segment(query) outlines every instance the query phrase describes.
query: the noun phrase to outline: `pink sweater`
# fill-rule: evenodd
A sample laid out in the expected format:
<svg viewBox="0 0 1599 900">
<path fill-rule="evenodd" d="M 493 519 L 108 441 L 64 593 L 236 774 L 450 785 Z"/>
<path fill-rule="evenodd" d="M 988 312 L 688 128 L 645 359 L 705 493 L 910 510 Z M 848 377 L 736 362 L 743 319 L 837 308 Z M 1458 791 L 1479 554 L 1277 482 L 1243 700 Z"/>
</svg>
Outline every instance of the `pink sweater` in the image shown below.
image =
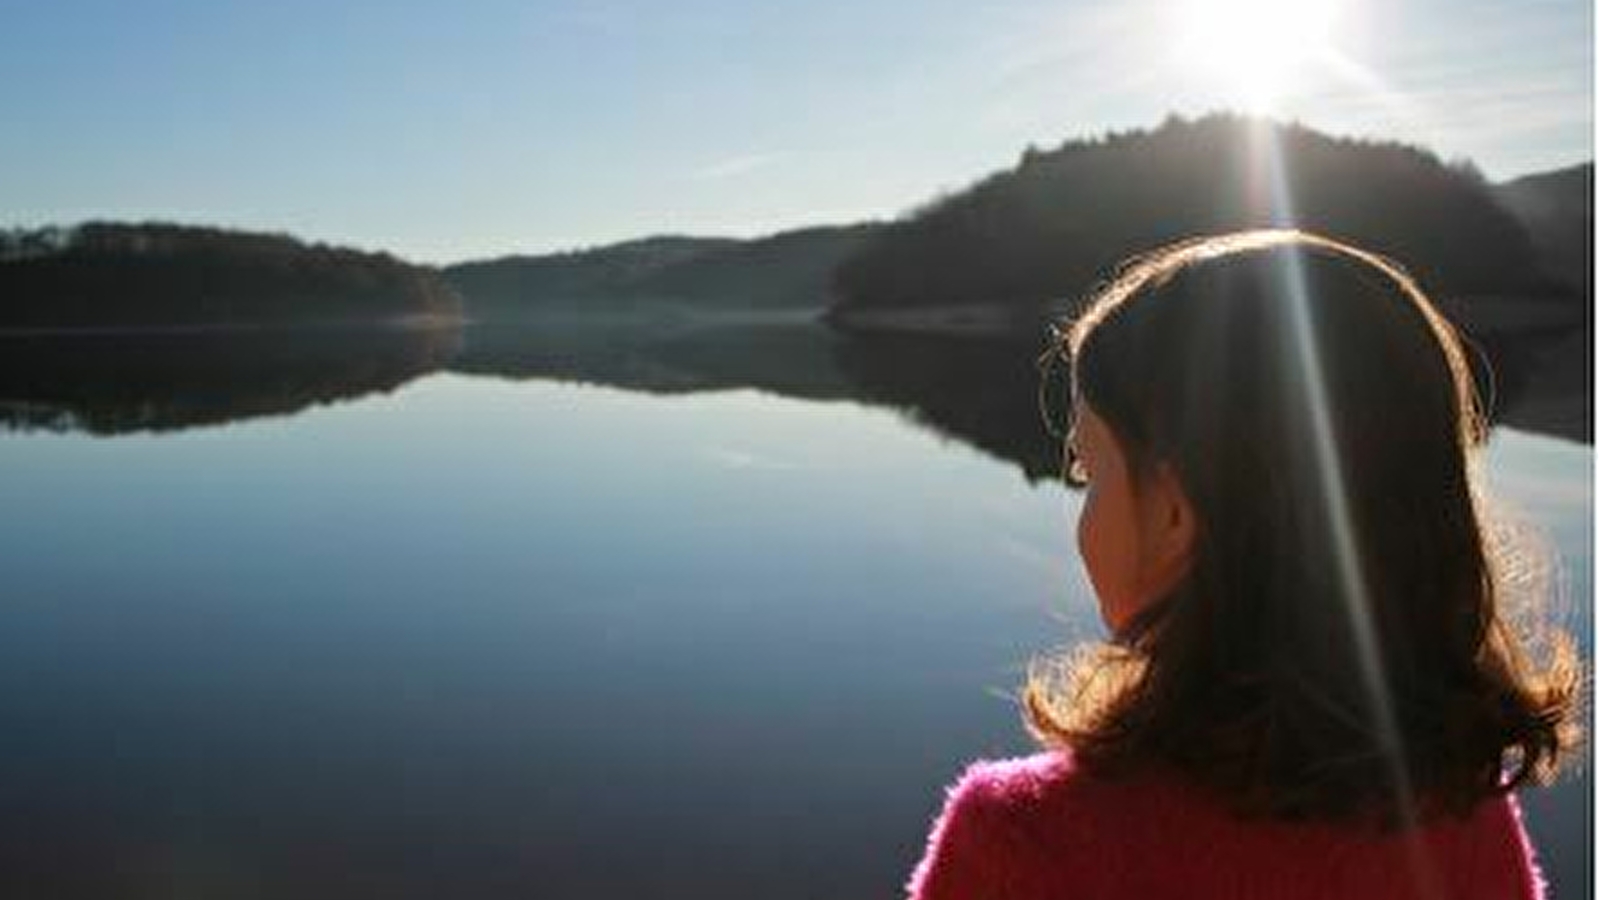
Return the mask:
<svg viewBox="0 0 1599 900">
<path fill-rule="evenodd" d="M 1329 824 L 1246 822 L 1233 818 L 1214 798 L 1167 775 L 1106 782 L 1079 771 L 1066 753 L 1047 753 L 1021 759 L 973 764 L 953 787 L 908 887 L 913 900 L 1092 900 L 1099 898 L 1295 898 L 1299 900 L 1408 898 L 1522 900 L 1544 896 L 1517 804 L 1509 796 L 1484 802 L 1467 820 L 1446 819 L 1409 835 L 1366 833 Z"/>
</svg>

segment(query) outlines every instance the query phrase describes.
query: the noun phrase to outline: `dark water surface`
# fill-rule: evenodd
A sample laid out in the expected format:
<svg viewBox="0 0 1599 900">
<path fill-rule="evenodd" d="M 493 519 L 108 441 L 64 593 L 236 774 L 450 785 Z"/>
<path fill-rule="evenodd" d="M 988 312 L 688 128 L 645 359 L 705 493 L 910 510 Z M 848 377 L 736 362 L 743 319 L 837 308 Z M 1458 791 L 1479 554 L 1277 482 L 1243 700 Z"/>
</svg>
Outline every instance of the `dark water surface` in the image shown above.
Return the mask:
<svg viewBox="0 0 1599 900">
<path fill-rule="evenodd" d="M 1010 696 L 1030 655 L 1099 628 L 1071 546 L 1077 496 L 889 410 L 739 390 L 660 397 L 599 387 L 436 374 L 360 401 L 198 430 L 108 438 L 37 432 L 0 437 L 0 570 L 6 574 L 1 620 L 0 895 L 51 897 L 893 897 L 916 858 L 943 784 L 969 759 L 1029 749 Z M 1583 634 L 1592 598 L 1592 453 L 1589 447 L 1502 430 L 1490 450 L 1490 476 L 1503 496 L 1549 536 Z M 1591 840 L 1586 778 L 1526 797 L 1532 828 L 1562 896 L 1581 896 Z"/>
</svg>

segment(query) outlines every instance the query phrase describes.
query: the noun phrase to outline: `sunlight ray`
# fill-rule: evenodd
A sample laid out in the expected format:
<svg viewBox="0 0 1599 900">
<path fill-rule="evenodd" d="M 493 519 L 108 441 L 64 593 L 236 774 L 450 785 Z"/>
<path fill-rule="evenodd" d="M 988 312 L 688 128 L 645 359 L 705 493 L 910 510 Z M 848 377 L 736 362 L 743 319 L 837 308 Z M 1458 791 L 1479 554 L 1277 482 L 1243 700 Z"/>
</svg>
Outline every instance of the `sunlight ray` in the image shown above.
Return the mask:
<svg viewBox="0 0 1599 900">
<path fill-rule="evenodd" d="M 1371 598 L 1348 504 L 1348 495 L 1311 308 L 1312 301 L 1300 249 L 1292 248 L 1281 255 L 1281 280 L 1288 303 L 1288 340 L 1285 349 L 1304 392 L 1297 409 L 1306 415 L 1319 494 L 1313 507 L 1324 512 L 1332 541 L 1343 608 L 1355 645 L 1355 659 L 1381 750 L 1388 763 L 1401 826 L 1405 829 L 1414 884 L 1423 896 L 1436 896 L 1436 876 L 1414 830 L 1418 818 L 1390 686 L 1371 613 Z M 1256 128 L 1253 164 L 1263 166 L 1271 220 L 1275 227 L 1295 228 L 1294 202 L 1283 153 L 1275 129 Z"/>
</svg>

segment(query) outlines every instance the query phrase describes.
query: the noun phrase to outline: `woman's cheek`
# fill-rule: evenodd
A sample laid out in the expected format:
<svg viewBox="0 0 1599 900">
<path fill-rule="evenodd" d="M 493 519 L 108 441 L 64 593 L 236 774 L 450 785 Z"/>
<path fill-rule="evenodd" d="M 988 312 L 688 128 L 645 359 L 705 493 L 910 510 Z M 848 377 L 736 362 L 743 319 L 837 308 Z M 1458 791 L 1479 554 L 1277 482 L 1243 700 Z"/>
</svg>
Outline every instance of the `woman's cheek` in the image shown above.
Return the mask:
<svg viewBox="0 0 1599 900">
<path fill-rule="evenodd" d="M 1107 580 L 1108 568 L 1105 558 L 1106 548 L 1099 516 L 1097 492 L 1090 486 L 1077 525 L 1077 543 L 1079 555 L 1100 606 L 1102 615 L 1108 612 L 1108 603 L 1113 587 Z"/>
<path fill-rule="evenodd" d="M 1113 632 L 1120 627 L 1130 605 L 1128 575 L 1129 560 L 1127 556 L 1129 548 L 1111 532 L 1097 491 L 1091 486 L 1078 521 L 1077 538 L 1079 554 L 1096 595 L 1102 619 Z"/>
<path fill-rule="evenodd" d="M 1093 526 L 1094 505 L 1091 487 L 1086 493 L 1076 526 L 1076 541 L 1079 557 L 1091 580 L 1094 576 L 1093 553 Z"/>
</svg>

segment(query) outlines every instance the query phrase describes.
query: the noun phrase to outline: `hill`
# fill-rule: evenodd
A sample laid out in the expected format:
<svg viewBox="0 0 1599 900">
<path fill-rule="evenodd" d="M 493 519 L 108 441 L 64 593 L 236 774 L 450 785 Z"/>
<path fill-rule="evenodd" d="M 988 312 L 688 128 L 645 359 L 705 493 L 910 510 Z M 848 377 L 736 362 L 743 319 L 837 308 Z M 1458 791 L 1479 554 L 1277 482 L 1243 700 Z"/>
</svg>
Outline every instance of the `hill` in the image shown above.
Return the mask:
<svg viewBox="0 0 1599 900">
<path fill-rule="evenodd" d="M 1397 256 L 1434 289 L 1449 294 L 1504 294 L 1548 291 L 1537 270 L 1534 249 L 1523 227 L 1497 201 L 1491 188 L 1470 165 L 1447 165 L 1427 151 L 1395 143 L 1335 138 L 1296 124 L 1221 114 L 1190 121 L 1174 116 L 1156 128 L 1068 142 L 1051 151 L 1027 150 L 1013 168 L 990 175 L 963 191 L 944 197 L 884 228 L 839 267 L 833 321 L 858 325 L 920 309 L 987 304 L 1008 313 L 1001 325 L 1031 329 L 1048 314 L 1059 314 L 1128 256 L 1178 238 L 1273 224 L 1273 183 L 1285 186 L 1295 224 Z M 1281 163 L 1274 183 L 1272 147 Z"/>
<path fill-rule="evenodd" d="M 628 292 L 659 269 L 689 260 L 711 250 L 737 244 L 734 240 L 680 236 L 654 236 L 600 247 L 545 255 L 523 255 L 460 263 L 445 267 L 441 272 L 446 281 L 466 298 L 468 313 L 475 318 L 511 318 L 539 302 L 579 300 Z"/>
<path fill-rule="evenodd" d="M 1592 297 L 1593 261 L 1593 166 L 1591 162 L 1515 179 L 1495 186 L 1494 193 L 1504 207 L 1514 214 L 1529 233 L 1545 271 L 1551 276 Z"/>
<path fill-rule="evenodd" d="M 661 301 L 701 308 L 774 310 L 821 309 L 828 303 L 832 274 L 838 263 L 861 246 L 876 226 L 854 225 L 800 229 L 751 240 L 680 237 L 656 237 L 570 253 L 506 258 L 453 265 L 444 270 L 445 279 L 464 296 L 470 316 L 480 320 L 523 318 L 556 308 L 591 311 L 616 304 Z"/>
<path fill-rule="evenodd" d="M 457 320 L 461 312 L 459 297 L 432 272 L 388 255 L 306 243 L 288 236 L 159 223 L 133 224 L 94 222 L 73 227 L 0 232 L 0 330 L 39 329 L 106 329 L 276 325 L 409 320 Z"/>
</svg>

